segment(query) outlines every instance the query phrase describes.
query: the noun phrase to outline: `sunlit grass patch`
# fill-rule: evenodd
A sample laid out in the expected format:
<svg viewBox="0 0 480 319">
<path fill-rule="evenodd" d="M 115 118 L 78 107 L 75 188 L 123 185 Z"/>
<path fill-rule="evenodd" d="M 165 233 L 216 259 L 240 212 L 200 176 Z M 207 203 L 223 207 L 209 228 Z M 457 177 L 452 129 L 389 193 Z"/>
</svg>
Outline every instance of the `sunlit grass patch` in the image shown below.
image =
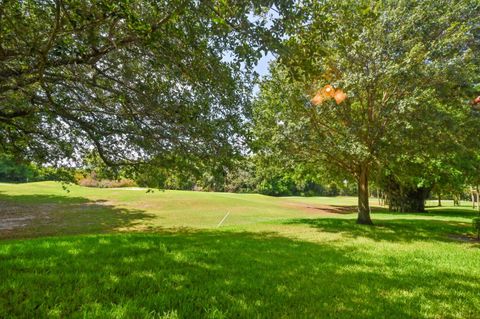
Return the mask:
<svg viewBox="0 0 480 319">
<path fill-rule="evenodd" d="M 443 317 L 474 318 L 480 311 L 478 292 L 480 288 L 479 250 L 456 244 L 427 242 L 414 243 L 398 241 L 377 246 L 367 242 L 354 243 L 348 240 L 326 244 L 294 240 L 269 233 L 199 232 L 160 234 L 119 234 L 9 241 L 0 245 L 0 265 L 4 280 L 0 284 L 0 317 L 17 316 L 26 318 L 57 315 L 61 317 L 78 316 L 111 318 L 126 317 L 156 317 L 167 314 L 175 314 L 180 318 L 226 316 L 245 317 L 336 317 L 340 318 L 363 317 Z"/>
</svg>

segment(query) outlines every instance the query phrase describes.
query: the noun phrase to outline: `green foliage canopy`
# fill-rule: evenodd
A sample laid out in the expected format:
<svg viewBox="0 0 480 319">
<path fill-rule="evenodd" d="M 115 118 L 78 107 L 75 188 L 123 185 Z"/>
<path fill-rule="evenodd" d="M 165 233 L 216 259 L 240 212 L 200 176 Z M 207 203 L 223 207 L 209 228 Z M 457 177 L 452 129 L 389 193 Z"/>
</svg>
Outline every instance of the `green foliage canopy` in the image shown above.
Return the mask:
<svg viewBox="0 0 480 319">
<path fill-rule="evenodd" d="M 43 163 L 78 161 L 95 148 L 102 160 L 109 165 L 138 164 L 155 161 L 163 165 L 173 165 L 180 158 L 185 162 L 203 161 L 207 158 L 221 159 L 235 154 L 241 139 L 245 111 L 249 103 L 251 78 L 245 71 L 250 70 L 279 30 L 277 26 L 266 29 L 266 21 L 262 17 L 272 5 L 273 1 L 190 1 L 186 0 L 166 1 L 53 0 L 49 1 L 29 0 L 24 1 L 2 0 L 0 9 L 0 152 L 19 155 Z"/>
<path fill-rule="evenodd" d="M 277 158 L 281 156 L 303 162 L 316 163 L 325 168 L 328 174 L 347 174 L 359 183 L 359 223 L 370 224 L 368 197 L 368 180 L 374 172 L 388 165 L 394 165 L 403 157 L 419 156 L 423 158 L 439 152 L 439 144 L 456 143 L 457 124 L 467 120 L 471 115 L 469 103 L 474 85 L 478 81 L 480 22 L 478 1 L 465 0 L 457 2 L 445 1 L 319 1 L 311 0 L 299 5 L 296 18 L 291 20 L 290 36 L 285 40 L 283 53 L 272 67 L 272 76 L 263 83 L 260 96 L 255 107 L 255 132 L 264 155 Z M 317 91 L 327 84 L 343 89 L 348 98 L 338 105 L 331 100 L 314 106 L 310 101 Z"/>
</svg>

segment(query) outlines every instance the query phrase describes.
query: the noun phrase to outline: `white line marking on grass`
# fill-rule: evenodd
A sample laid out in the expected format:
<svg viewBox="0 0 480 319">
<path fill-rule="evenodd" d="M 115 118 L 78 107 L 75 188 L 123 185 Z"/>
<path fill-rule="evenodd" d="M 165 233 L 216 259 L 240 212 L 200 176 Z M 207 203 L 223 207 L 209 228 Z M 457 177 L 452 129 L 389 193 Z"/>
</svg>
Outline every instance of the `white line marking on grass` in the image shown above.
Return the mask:
<svg viewBox="0 0 480 319">
<path fill-rule="evenodd" d="M 222 224 L 226 219 L 229 215 L 230 214 L 229 211 L 219 223 L 217 226 L 217 228 L 221 226 Z"/>
</svg>

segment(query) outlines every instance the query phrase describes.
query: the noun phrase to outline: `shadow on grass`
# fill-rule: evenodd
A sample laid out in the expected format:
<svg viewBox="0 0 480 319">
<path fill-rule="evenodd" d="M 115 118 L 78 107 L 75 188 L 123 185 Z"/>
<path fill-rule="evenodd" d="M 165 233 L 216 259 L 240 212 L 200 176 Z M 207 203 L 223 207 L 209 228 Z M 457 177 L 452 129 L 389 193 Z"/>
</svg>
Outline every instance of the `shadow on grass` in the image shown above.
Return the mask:
<svg viewBox="0 0 480 319">
<path fill-rule="evenodd" d="M 442 211 L 438 211 L 434 209 L 431 209 L 426 212 L 422 213 L 401 213 L 389 211 L 388 207 L 375 206 L 371 206 L 372 213 L 393 214 L 395 215 L 400 214 L 411 215 L 434 216 L 463 217 L 472 217 L 476 214 L 472 210 L 462 209 L 442 209 Z M 358 206 L 354 205 L 335 205 L 315 206 L 311 205 L 305 207 L 307 208 L 327 213 L 338 214 L 356 214 L 358 211 Z"/>
<path fill-rule="evenodd" d="M 425 212 L 404 212 L 406 213 L 393 212 L 388 209 L 388 206 L 371 206 L 372 213 L 377 213 L 388 214 L 398 216 L 407 215 L 411 215 L 433 217 L 447 217 L 470 218 L 480 216 L 479 212 L 470 208 L 464 207 L 449 207 L 427 206 Z M 338 210 L 344 213 L 357 213 L 357 206 L 344 206 L 330 205 L 335 209 L 333 210 Z"/>
<path fill-rule="evenodd" d="M 430 207 L 432 208 L 427 208 L 427 212 L 426 214 L 430 216 L 452 217 L 473 218 L 479 216 L 480 216 L 478 211 L 471 209 L 463 208 L 457 207 L 459 208 L 452 208 L 434 207 Z M 422 214 L 420 213 L 414 213 L 417 214 Z"/>
<path fill-rule="evenodd" d="M 425 216 L 430 217 L 450 217 L 467 218 L 471 218 L 479 216 L 479 212 L 469 208 L 463 207 L 453 207 L 449 208 L 434 206 L 426 207 L 426 212 L 409 212 L 401 213 L 389 211 L 387 207 L 381 207 L 375 206 L 377 207 L 371 207 L 372 212 L 375 213 L 389 214 L 398 216 L 405 215 Z"/>
<path fill-rule="evenodd" d="M 36 318 L 40 317 L 135 318 L 222 318 L 226 317 L 249 318 L 394 318 L 449 317 L 453 308 L 459 317 L 472 317 L 480 312 L 477 295 L 480 284 L 474 273 L 455 274 L 454 270 L 432 264 L 432 260 L 424 258 L 408 259 L 400 254 L 387 257 L 383 260 L 358 249 L 302 242 L 266 234 L 204 232 L 166 234 L 118 234 L 11 241 L 0 244 L 0 269 L 3 280 L 0 284 L 0 317 L 15 317 Z"/>
<path fill-rule="evenodd" d="M 371 209 L 372 213 L 378 213 L 395 216 L 401 217 L 407 215 L 411 216 L 428 217 L 462 218 L 471 219 L 475 217 L 479 217 L 480 213 L 476 210 L 464 207 L 442 207 L 434 206 L 426 207 L 426 212 L 406 212 L 402 213 L 390 211 L 386 206 L 382 207 L 378 206 L 372 206 Z M 357 207 L 355 206 L 349 207 L 351 208 L 350 213 L 356 213 Z"/>
<path fill-rule="evenodd" d="M 363 237 L 379 241 L 402 242 L 425 241 L 438 241 L 451 242 L 452 240 L 449 236 L 455 235 L 462 236 L 471 232 L 471 226 L 467 223 L 452 221 L 429 220 L 419 219 L 400 219 L 374 220 L 375 226 L 371 226 L 357 225 L 354 219 L 324 218 L 316 219 L 295 219 L 286 221 L 285 224 L 291 224 L 308 225 L 317 229 L 322 232 L 339 233 L 346 237 L 355 238 Z"/>
<path fill-rule="evenodd" d="M 51 195 L 8 195 L 0 193 L 0 239 L 11 238 L 20 238 L 46 236 L 66 235 L 110 232 L 116 230 L 134 227 L 142 221 L 153 217 L 141 210 L 136 210 L 121 208 L 110 205 L 104 200 L 93 201 L 82 197 Z"/>
<path fill-rule="evenodd" d="M 343 205 L 327 205 L 319 207 L 313 206 L 305 206 L 310 209 L 317 210 L 324 213 L 341 214 L 349 214 L 356 213 L 357 211 L 357 206 L 349 205 L 341 206 Z"/>
</svg>

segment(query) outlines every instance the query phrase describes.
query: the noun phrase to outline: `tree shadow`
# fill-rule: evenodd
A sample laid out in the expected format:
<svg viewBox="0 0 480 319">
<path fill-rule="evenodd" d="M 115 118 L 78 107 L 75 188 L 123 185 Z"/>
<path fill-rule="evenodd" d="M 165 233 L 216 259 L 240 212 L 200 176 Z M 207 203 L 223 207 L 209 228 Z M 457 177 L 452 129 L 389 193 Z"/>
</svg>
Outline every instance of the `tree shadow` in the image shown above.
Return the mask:
<svg viewBox="0 0 480 319">
<path fill-rule="evenodd" d="M 315 219 L 292 219 L 284 222 L 287 224 L 292 224 L 307 225 L 317 229 L 322 232 L 339 233 L 346 237 L 354 238 L 358 238 L 362 237 L 372 239 L 376 241 L 402 242 L 425 241 L 434 241 L 449 242 L 453 241 L 452 235 L 462 236 L 471 232 L 471 226 L 467 223 L 452 221 L 429 220 L 419 219 L 400 219 L 374 220 L 374 227 L 356 224 L 355 220 L 351 219 L 327 218 L 317 218 Z"/>
<path fill-rule="evenodd" d="M 212 318 L 234 317 L 239 318 L 394 318 L 449 317 L 453 308 L 459 317 L 471 317 L 480 312 L 480 306 L 475 298 L 480 284 L 474 273 L 459 274 L 426 258 L 408 259 L 400 253 L 379 260 L 377 256 L 356 248 L 297 241 L 264 233 L 177 232 L 158 234 L 121 234 L 39 239 L 28 241 L 4 242 L 0 248 L 0 267 L 4 281 L 0 287 L 0 317 L 46 317 L 55 313 L 58 317 L 76 317 L 101 318 L 117 316 L 130 317 Z"/>
<path fill-rule="evenodd" d="M 411 212 L 400 213 L 391 211 L 385 206 L 373 206 L 373 204 L 370 208 L 372 213 L 378 213 L 396 215 L 412 215 L 431 216 L 460 217 L 465 217 L 469 218 L 479 214 L 478 213 L 464 208 L 458 208 L 446 209 L 440 207 L 437 211 L 437 207 L 433 207 L 429 208 L 426 212 Z M 341 214 L 345 215 L 352 214 L 356 214 L 358 211 L 358 206 L 354 205 L 330 205 L 324 205 L 319 206 L 311 205 L 305 205 L 305 208 L 316 210 L 320 212 L 335 214 Z"/>
<path fill-rule="evenodd" d="M 132 228 L 138 225 L 143 221 L 153 218 L 154 216 L 143 211 L 121 208 L 110 204 L 105 200 L 92 200 L 82 197 L 78 197 L 55 195 L 9 195 L 0 193 L 0 239 L 13 238 L 22 238 L 44 236 L 83 234 L 111 232 L 116 230 Z"/>
<path fill-rule="evenodd" d="M 402 213 L 390 211 L 387 207 L 376 206 L 372 206 L 371 209 L 372 213 L 379 213 L 393 215 L 400 217 L 403 215 L 410 215 L 432 217 L 448 217 L 471 218 L 476 217 L 480 215 L 478 211 L 469 208 L 463 207 L 448 208 L 435 206 L 426 207 L 426 212 L 406 212 Z"/>
<path fill-rule="evenodd" d="M 328 205 L 317 207 L 319 206 L 311 206 L 309 205 L 305 207 L 307 208 L 317 210 L 321 212 L 335 214 L 352 214 L 357 212 L 357 206 L 351 205 L 346 206 L 338 205 Z"/>
</svg>

